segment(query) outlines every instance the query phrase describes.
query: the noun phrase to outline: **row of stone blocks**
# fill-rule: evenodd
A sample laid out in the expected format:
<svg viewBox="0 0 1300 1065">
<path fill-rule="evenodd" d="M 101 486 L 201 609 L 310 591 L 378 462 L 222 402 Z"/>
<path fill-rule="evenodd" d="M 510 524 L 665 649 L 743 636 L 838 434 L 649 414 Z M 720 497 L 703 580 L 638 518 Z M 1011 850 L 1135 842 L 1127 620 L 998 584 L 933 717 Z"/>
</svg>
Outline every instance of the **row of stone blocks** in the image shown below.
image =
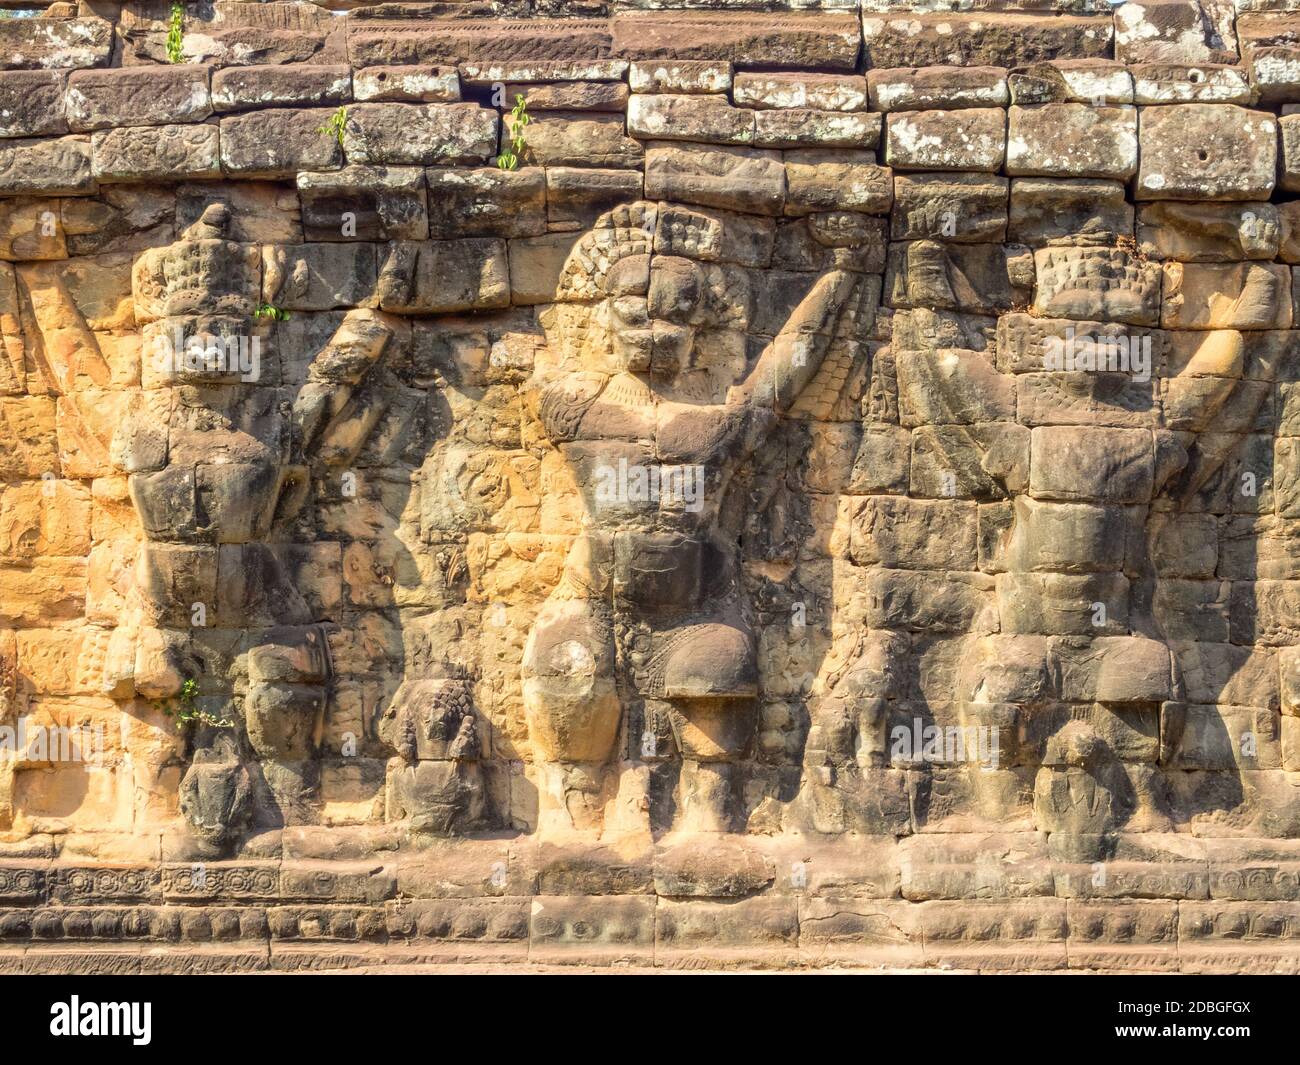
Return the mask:
<svg viewBox="0 0 1300 1065">
<path fill-rule="evenodd" d="M 0 905 L 6 913 L 73 912 L 101 906 L 307 906 L 402 907 L 419 900 L 626 896 L 667 899 L 834 898 L 920 903 L 1027 899 L 1117 903 L 1140 900 L 1185 901 L 1229 906 L 1236 903 L 1300 904 L 1300 841 L 1153 832 L 1121 832 L 1111 839 L 1104 862 L 1079 859 L 1068 841 L 1032 831 L 980 832 L 930 831 L 899 839 L 892 835 L 807 836 L 667 836 L 656 842 L 637 834 L 612 836 L 599 842 L 500 835 L 412 843 L 400 825 L 331 828 L 305 827 L 255 834 L 235 859 L 210 860 L 179 838 L 163 837 L 161 857 L 139 858 L 141 850 L 158 848 L 158 837 L 77 836 L 60 855 L 44 836 L 5 846 L 12 855 L 0 859 Z M 135 857 L 93 862 L 79 856 L 89 842 L 106 851 L 135 851 Z"/>
<path fill-rule="evenodd" d="M 272 907 L 99 907 L 0 912 L 0 972 L 126 973 L 338 969 L 395 964 L 501 963 L 682 968 L 686 969 L 836 967 L 986 971 L 1077 970 L 1285 974 L 1300 972 L 1300 907 L 1293 903 L 1207 903 L 1164 901 L 1005 900 L 912 902 L 828 897 L 760 897 L 722 901 L 661 898 L 653 895 L 515 897 L 391 902 L 381 908 L 326 904 Z"/>
<path fill-rule="evenodd" d="M 1229 63 L 1288 48 L 1292 13 L 1257 4 L 1239 14 L 1230 3 L 1160 0 L 1112 5 L 1099 0 L 982 3 L 979 10 L 934 11 L 932 4 L 881 0 L 833 0 L 814 9 L 777 0 L 746 10 L 670 10 L 698 5 L 640 0 L 537 5 L 518 0 L 491 5 L 492 18 L 472 7 L 458 18 L 453 7 L 430 12 L 385 11 L 381 18 L 364 9 L 339 18 L 308 3 L 297 4 L 292 26 L 237 9 L 186 12 L 181 43 L 184 56 L 238 64 L 254 41 L 268 64 L 329 60 L 361 67 L 394 62 L 486 63 L 503 57 L 542 60 L 558 58 L 737 59 L 762 68 L 796 65 L 829 70 L 967 62 L 973 64 L 1066 56 L 1114 56 L 1129 62 Z M 95 17 L 79 17 L 72 3 L 53 3 L 41 20 L 15 20 L 0 29 L 0 42 L 8 66 L 94 67 L 117 59 L 127 65 L 166 61 L 167 14 L 97 5 Z"/>
<path fill-rule="evenodd" d="M 1276 114 L 1231 103 L 1177 103 L 1137 106 L 1102 96 L 1095 101 L 892 111 L 884 120 L 884 162 L 893 169 L 1120 180 L 1135 178 L 1137 200 L 1239 201 L 1269 199 L 1278 183 L 1286 190 L 1300 189 L 1300 114 Z M 0 190 L 3 194 L 90 195 L 103 183 L 218 178 L 275 179 L 342 171 L 331 183 L 340 190 L 390 181 L 399 188 L 412 182 L 409 172 L 386 177 L 385 167 L 482 165 L 493 159 L 512 129 L 509 118 L 501 130 L 496 109 L 473 103 L 374 103 L 345 108 L 271 108 L 200 123 L 117 126 L 85 134 L 0 140 Z M 751 209 L 763 215 L 826 209 L 821 203 L 802 203 L 786 185 L 779 148 L 803 148 L 794 163 L 854 165 L 867 188 L 839 188 L 835 208 L 883 214 L 890 206 L 889 171 L 876 166 L 882 116 L 815 111 L 764 111 L 735 107 L 720 95 L 655 94 L 631 96 L 625 122 L 623 112 L 543 112 L 527 125 L 525 162 L 548 166 L 610 169 L 645 167 L 648 177 L 667 170 L 756 182 Z M 692 157 L 662 146 L 679 142 L 711 146 Z"/>
<path fill-rule="evenodd" d="M 839 137 L 874 138 L 881 125 L 878 113 L 1036 105 L 1071 102 L 1101 105 L 1220 104 L 1285 104 L 1300 92 L 1270 80 L 1268 67 L 1175 63 L 1122 63 L 1107 59 L 1058 59 L 1010 69 L 972 64 L 873 69 L 864 74 L 736 71 L 731 63 L 689 60 L 667 63 L 608 61 L 502 65 L 491 69 L 434 65 L 394 65 L 353 70 L 345 65 L 316 65 L 213 67 L 207 64 L 132 66 L 67 72 L 59 70 L 0 71 L 0 137 L 10 138 L 201 122 L 214 116 L 266 109 L 388 103 L 458 103 L 469 97 L 509 108 L 523 94 L 531 112 L 633 112 L 632 129 L 649 136 L 677 97 L 692 97 L 689 119 L 712 130 L 722 143 L 758 143 L 795 117 L 838 116 L 843 123 Z"/>
</svg>

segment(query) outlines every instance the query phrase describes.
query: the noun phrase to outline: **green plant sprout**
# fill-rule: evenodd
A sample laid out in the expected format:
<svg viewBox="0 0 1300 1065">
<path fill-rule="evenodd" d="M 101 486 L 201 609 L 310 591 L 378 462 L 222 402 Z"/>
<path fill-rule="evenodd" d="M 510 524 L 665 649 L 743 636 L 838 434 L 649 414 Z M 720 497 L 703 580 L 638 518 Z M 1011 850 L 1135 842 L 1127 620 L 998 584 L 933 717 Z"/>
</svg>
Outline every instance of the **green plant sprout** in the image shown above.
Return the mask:
<svg viewBox="0 0 1300 1065">
<path fill-rule="evenodd" d="M 260 318 L 265 318 L 277 321 L 286 321 L 290 319 L 290 314 L 282 309 L 268 303 L 261 303 L 257 308 L 255 312 L 255 317 Z"/>
<path fill-rule="evenodd" d="M 176 719 L 178 730 L 197 725 L 207 725 L 219 728 L 235 728 L 234 720 L 217 717 L 203 710 L 197 705 L 198 689 L 197 682 L 192 678 L 187 678 L 183 683 L 176 701 L 169 701 L 162 706 L 163 715 Z"/>
<path fill-rule="evenodd" d="M 346 106 L 340 106 L 331 116 L 327 122 L 316 130 L 320 133 L 329 135 L 336 140 L 341 150 L 344 145 L 344 133 L 348 117 Z"/>
<path fill-rule="evenodd" d="M 525 98 L 517 93 L 516 102 L 511 113 L 510 135 L 509 149 L 501 153 L 496 160 L 499 169 L 512 171 L 518 168 L 519 163 L 526 148 L 525 128 L 532 120 L 527 112 Z"/>
<path fill-rule="evenodd" d="M 184 59 L 182 48 L 184 7 L 180 0 L 173 0 L 170 11 L 169 26 L 166 45 L 169 63 L 177 64 L 182 63 Z"/>
</svg>

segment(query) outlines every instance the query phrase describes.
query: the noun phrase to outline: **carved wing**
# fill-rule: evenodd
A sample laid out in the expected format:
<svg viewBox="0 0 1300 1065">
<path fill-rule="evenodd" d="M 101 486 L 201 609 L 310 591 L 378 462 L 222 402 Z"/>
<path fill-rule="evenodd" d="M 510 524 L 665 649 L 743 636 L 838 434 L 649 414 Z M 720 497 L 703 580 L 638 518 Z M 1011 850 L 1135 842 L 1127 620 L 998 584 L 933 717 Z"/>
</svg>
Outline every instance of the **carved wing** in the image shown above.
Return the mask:
<svg viewBox="0 0 1300 1065">
<path fill-rule="evenodd" d="M 852 293 L 840 310 L 834 325 L 832 339 L 819 369 L 788 411 L 790 417 L 804 420 L 817 419 L 833 419 L 841 400 L 852 391 L 851 385 L 862 381 L 869 371 L 868 342 L 879 301 L 878 279 L 868 275 L 859 275 Z"/>
</svg>

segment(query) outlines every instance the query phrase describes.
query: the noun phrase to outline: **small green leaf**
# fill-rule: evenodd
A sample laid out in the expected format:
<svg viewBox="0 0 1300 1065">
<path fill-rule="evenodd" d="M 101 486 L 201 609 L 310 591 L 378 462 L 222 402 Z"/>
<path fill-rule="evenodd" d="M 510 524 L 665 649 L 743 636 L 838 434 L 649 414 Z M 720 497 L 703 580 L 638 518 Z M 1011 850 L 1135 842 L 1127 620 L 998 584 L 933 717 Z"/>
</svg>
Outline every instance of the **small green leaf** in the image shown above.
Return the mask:
<svg viewBox="0 0 1300 1065">
<path fill-rule="evenodd" d="M 184 7 L 180 0 L 173 0 L 170 10 L 169 26 L 166 44 L 167 54 L 169 62 L 175 64 L 184 63 L 183 46 L 183 29 Z"/>
</svg>

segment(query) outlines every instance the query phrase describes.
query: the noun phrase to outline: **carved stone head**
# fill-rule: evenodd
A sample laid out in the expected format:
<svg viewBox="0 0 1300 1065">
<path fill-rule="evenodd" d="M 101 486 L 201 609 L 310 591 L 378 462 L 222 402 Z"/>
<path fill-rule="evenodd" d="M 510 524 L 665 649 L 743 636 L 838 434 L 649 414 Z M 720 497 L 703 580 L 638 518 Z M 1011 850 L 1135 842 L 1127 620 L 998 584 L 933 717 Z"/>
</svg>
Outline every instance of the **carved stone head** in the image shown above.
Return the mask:
<svg viewBox="0 0 1300 1065">
<path fill-rule="evenodd" d="M 667 383 L 717 357 L 704 353 L 706 339 L 728 329 L 743 330 L 748 297 L 736 288 L 739 278 L 720 264 L 723 233 L 721 223 L 697 211 L 642 202 L 619 207 L 603 215 L 570 253 L 555 298 L 564 312 L 559 346 L 577 354 L 585 369 L 646 375 Z M 582 332 L 582 343 L 574 350 L 575 331 Z M 578 327 L 574 315 L 585 314 L 584 323 Z"/>
</svg>

